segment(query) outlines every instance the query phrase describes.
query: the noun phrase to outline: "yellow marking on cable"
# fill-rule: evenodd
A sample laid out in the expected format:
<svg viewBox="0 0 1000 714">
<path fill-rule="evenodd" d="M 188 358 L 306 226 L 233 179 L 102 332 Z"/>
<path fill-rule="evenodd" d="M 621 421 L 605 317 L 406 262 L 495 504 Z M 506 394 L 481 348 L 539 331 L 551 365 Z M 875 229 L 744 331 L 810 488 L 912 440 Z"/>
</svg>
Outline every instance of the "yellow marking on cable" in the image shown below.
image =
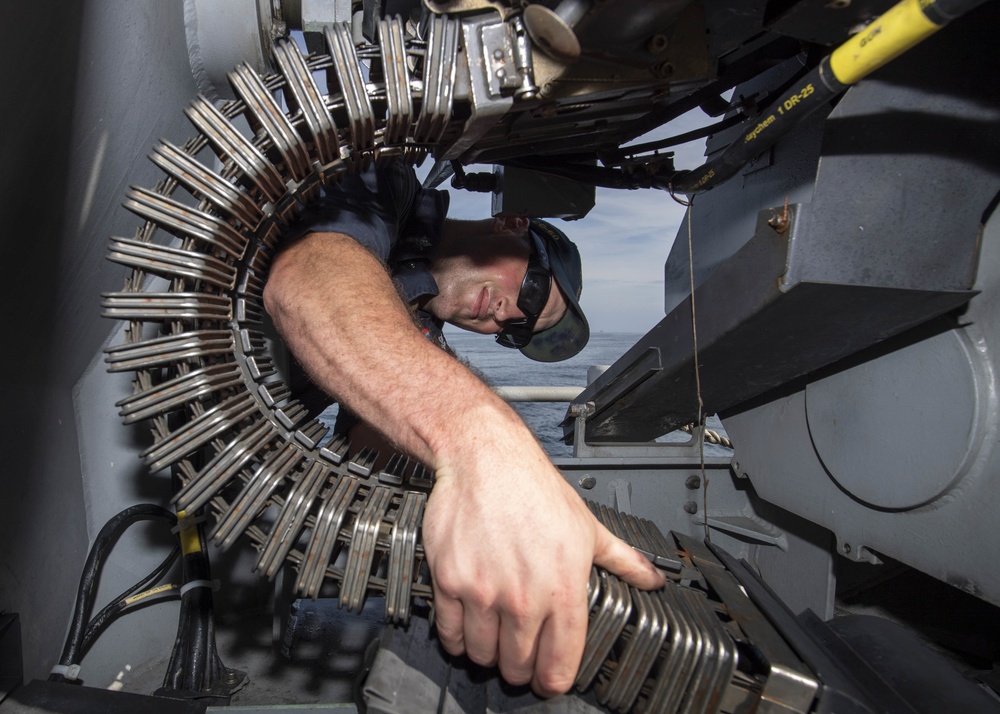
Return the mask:
<svg viewBox="0 0 1000 714">
<path fill-rule="evenodd" d="M 927 18 L 921 6 L 928 3 L 918 0 L 902 0 L 834 51 L 830 58 L 830 65 L 836 79 L 847 86 L 853 84 L 901 54 L 935 32 L 941 27 Z"/>
<path fill-rule="evenodd" d="M 755 139 L 770 125 L 776 121 L 776 117 L 772 114 L 766 118 L 759 122 L 758 125 L 745 136 L 745 143 L 751 142 Z"/>
<path fill-rule="evenodd" d="M 167 583 L 147 590 L 125 599 L 124 604 L 127 606 L 156 595 L 179 588 L 176 584 Z"/>
<path fill-rule="evenodd" d="M 197 525 L 193 525 L 182 529 L 179 534 L 182 555 L 186 555 L 201 552 L 202 550 L 201 540 L 199 536 Z M 178 522 L 182 523 L 186 517 L 186 513 L 182 510 L 177 512 Z"/>
</svg>

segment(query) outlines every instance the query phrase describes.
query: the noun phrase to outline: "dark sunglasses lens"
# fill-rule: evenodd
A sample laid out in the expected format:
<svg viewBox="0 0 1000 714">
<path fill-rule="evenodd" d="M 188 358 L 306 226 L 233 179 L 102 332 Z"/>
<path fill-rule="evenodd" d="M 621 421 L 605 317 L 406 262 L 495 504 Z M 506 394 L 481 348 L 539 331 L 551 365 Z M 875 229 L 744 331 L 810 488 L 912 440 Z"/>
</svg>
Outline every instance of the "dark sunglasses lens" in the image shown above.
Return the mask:
<svg viewBox="0 0 1000 714">
<path fill-rule="evenodd" d="M 549 273 L 542 270 L 529 270 L 521 286 L 517 302 L 518 308 L 526 315 L 537 317 L 541 312 L 548 298 L 551 280 Z"/>
<path fill-rule="evenodd" d="M 526 317 L 520 319 L 508 320 L 496 337 L 497 343 L 510 348 L 522 348 L 530 343 L 538 317 L 544 308 L 550 294 L 552 278 L 546 264 L 541 259 L 536 251 L 529 259 L 526 273 L 520 288 L 516 305 Z"/>
<path fill-rule="evenodd" d="M 496 341 L 503 346 L 511 348 L 520 348 L 525 346 L 530 342 L 532 335 L 534 321 L 518 320 L 516 324 L 509 324 L 505 325 L 502 331 L 496 335 Z"/>
</svg>

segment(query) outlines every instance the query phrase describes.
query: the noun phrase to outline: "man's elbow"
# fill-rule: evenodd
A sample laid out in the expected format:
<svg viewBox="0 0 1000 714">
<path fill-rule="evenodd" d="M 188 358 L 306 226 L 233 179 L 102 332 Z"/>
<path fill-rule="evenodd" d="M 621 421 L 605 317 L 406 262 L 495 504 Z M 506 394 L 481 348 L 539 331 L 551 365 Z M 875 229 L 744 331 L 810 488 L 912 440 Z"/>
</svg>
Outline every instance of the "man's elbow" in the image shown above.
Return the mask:
<svg viewBox="0 0 1000 714">
<path fill-rule="evenodd" d="M 280 327 L 280 321 L 288 309 L 294 278 L 293 259 L 285 252 L 281 252 L 273 259 L 263 291 L 263 304 L 264 308 L 273 321 Z"/>
</svg>

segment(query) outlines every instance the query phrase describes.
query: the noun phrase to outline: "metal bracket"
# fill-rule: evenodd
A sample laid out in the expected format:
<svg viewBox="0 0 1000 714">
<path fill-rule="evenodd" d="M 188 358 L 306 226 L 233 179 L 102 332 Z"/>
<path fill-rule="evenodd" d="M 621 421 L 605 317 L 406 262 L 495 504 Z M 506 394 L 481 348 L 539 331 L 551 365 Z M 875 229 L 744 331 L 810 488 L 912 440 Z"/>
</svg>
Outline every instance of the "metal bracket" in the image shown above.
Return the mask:
<svg viewBox="0 0 1000 714">
<path fill-rule="evenodd" d="M 703 438 L 703 427 L 698 427 L 692 430 L 690 440 L 683 442 L 658 442 L 614 443 L 595 445 L 586 442 L 586 422 L 589 417 L 593 416 L 596 410 L 594 402 L 589 402 L 571 404 L 568 410 L 569 416 L 573 421 L 573 437 L 574 457 L 579 458 L 611 457 L 615 458 L 654 457 L 658 458 L 671 457 L 684 457 L 695 460 L 700 457 L 699 440 Z"/>
<path fill-rule="evenodd" d="M 522 79 L 515 56 L 515 40 L 510 26 L 503 22 L 499 22 L 492 13 L 462 19 L 462 32 L 467 73 L 471 114 L 458 140 L 446 149 L 441 158 L 450 160 L 459 158 L 481 138 L 513 105 L 513 91 L 522 86 Z M 509 96 L 502 96 L 505 89 Z"/>
</svg>

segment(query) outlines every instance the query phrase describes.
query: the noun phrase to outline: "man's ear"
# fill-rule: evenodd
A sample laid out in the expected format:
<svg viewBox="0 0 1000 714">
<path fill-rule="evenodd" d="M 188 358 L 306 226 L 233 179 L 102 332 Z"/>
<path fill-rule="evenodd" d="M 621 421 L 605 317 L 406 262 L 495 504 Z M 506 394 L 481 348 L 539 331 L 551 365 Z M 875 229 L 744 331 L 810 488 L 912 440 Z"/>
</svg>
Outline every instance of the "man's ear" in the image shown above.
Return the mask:
<svg viewBox="0 0 1000 714">
<path fill-rule="evenodd" d="M 497 216 L 492 218 L 491 229 L 494 234 L 499 234 L 524 235 L 528 229 L 529 225 L 529 218 L 522 216 L 517 216 L 510 215 L 506 216 Z"/>
</svg>

